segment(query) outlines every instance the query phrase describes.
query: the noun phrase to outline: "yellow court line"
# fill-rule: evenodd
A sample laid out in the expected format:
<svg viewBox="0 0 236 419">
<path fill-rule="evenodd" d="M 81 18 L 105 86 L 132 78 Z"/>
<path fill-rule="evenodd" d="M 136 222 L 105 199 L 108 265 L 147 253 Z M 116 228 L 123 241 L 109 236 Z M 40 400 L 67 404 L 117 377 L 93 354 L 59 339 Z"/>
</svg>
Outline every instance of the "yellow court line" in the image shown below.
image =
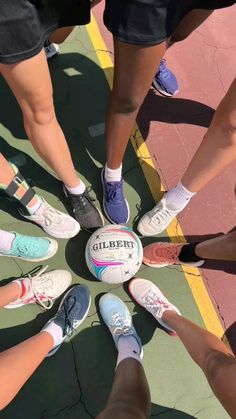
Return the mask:
<svg viewBox="0 0 236 419">
<path fill-rule="evenodd" d="M 221 338 L 224 333 L 224 330 L 206 288 L 200 272 L 197 268 L 189 267 L 187 269 L 183 266 L 183 271 L 194 298 L 204 322 L 207 329 L 216 335 Z M 162 185 L 160 184 L 160 180 L 147 147 L 137 125 L 134 129 L 135 136 L 131 137 L 131 141 L 144 173 L 145 178 L 156 203 L 160 200 L 160 187 L 161 185 L 161 190 L 164 190 Z M 102 69 L 103 69 L 109 85 L 111 88 L 112 82 L 111 68 L 113 68 L 113 64 L 97 24 L 95 19 L 92 15 L 91 23 L 87 27 L 87 31 L 96 53 Z M 176 219 L 174 220 L 168 228 L 167 232 L 170 239 L 177 236 L 181 238 L 181 241 L 185 241 L 183 233 Z"/>
</svg>

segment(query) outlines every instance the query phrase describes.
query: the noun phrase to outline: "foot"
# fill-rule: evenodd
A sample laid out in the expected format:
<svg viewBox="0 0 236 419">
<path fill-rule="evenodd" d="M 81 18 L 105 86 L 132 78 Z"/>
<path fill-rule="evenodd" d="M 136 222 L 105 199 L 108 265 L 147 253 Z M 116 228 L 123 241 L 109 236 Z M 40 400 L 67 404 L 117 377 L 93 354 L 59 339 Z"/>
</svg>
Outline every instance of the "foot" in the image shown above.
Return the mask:
<svg viewBox="0 0 236 419">
<path fill-rule="evenodd" d="M 139 346 L 140 350 L 140 356 L 142 359 L 142 353 L 143 353 L 141 341 L 136 331 L 133 326 L 131 316 L 126 306 L 121 299 L 111 293 L 107 293 L 100 298 L 99 305 L 99 309 L 104 322 L 109 329 L 114 341 L 117 349 L 120 337 L 125 336 L 131 336 L 135 338 Z"/>
<path fill-rule="evenodd" d="M 160 64 L 159 68 L 155 76 L 152 84 L 155 89 L 160 93 L 168 97 L 176 95 L 179 91 L 178 81 L 177 80 L 175 76 L 171 71 L 166 65 L 166 61 L 163 59 Z"/>
<path fill-rule="evenodd" d="M 128 222 L 130 213 L 129 208 L 128 202 L 125 198 L 123 190 L 123 180 L 111 182 L 107 182 L 104 176 L 105 169 L 103 169 L 101 174 L 101 178 L 103 189 L 103 205 L 104 211 L 107 217 L 112 223 L 117 224 L 125 224 Z"/>
<path fill-rule="evenodd" d="M 36 262 L 43 261 L 50 258 L 56 254 L 58 247 L 58 245 L 56 241 L 50 238 L 44 237 L 36 237 L 24 235 L 19 234 L 14 232 L 15 237 L 12 242 L 11 249 L 7 252 L 0 252 L 0 256 L 4 256 L 18 258 L 23 259 L 29 261 Z"/>
<path fill-rule="evenodd" d="M 170 210 L 166 205 L 165 195 L 158 204 L 150 211 L 145 214 L 140 220 L 137 227 L 138 231 L 144 236 L 149 236 L 156 235 L 162 233 L 166 229 L 176 216 L 182 210 Z"/>
<path fill-rule="evenodd" d="M 150 281 L 143 279 L 135 278 L 130 282 L 129 287 L 130 294 L 131 294 L 135 301 L 151 313 L 154 317 L 163 327 L 172 332 L 174 332 L 172 328 L 165 323 L 162 318 L 164 312 L 167 310 L 175 311 L 179 315 L 181 314 L 177 308 L 169 302 L 165 296 L 162 293 L 157 286 L 156 286 Z"/>
<path fill-rule="evenodd" d="M 9 309 L 18 308 L 23 306 L 27 304 L 38 304 L 45 309 L 49 310 L 52 306 L 54 300 L 64 293 L 71 283 L 72 279 L 71 274 L 67 271 L 61 270 L 57 270 L 46 272 L 47 267 L 41 270 L 35 275 L 20 279 L 12 282 L 17 282 L 21 287 L 21 296 L 16 300 L 4 307 Z"/>
<path fill-rule="evenodd" d="M 87 286 L 81 285 L 76 285 L 68 291 L 62 300 L 57 313 L 46 325 L 41 331 L 48 331 L 50 334 L 50 329 L 55 326 L 60 329 L 61 329 L 59 337 L 57 338 L 53 349 L 49 352 L 48 356 L 51 356 L 56 353 L 66 338 L 67 337 L 71 337 L 74 332 L 84 320 L 88 314 L 91 302 L 91 295 L 89 290 Z"/>
<path fill-rule="evenodd" d="M 45 42 L 44 48 L 47 60 L 51 59 L 51 58 L 60 53 L 60 49 L 58 45 L 54 43 L 50 43 L 49 40 L 46 44 Z"/>
<path fill-rule="evenodd" d="M 167 243 L 158 242 L 149 245 L 144 248 L 143 263 L 149 266 L 156 268 L 160 268 L 165 266 L 174 265 L 182 265 L 197 266 L 201 266 L 204 262 L 204 260 L 197 261 L 193 262 L 189 261 L 188 263 L 182 262 L 179 258 L 182 249 L 185 244 Z"/>
<path fill-rule="evenodd" d="M 38 210 L 33 214 L 26 214 L 22 208 L 20 211 L 21 215 L 28 220 L 37 224 L 48 234 L 53 237 L 66 239 L 71 238 L 77 235 L 80 230 L 80 226 L 78 222 L 73 218 L 67 214 L 61 212 L 57 210 L 50 205 L 41 197 L 42 203 Z"/>
<path fill-rule="evenodd" d="M 73 214 L 75 218 L 83 229 L 91 231 L 95 230 L 104 226 L 104 220 L 102 215 L 98 208 L 94 205 L 93 201 L 95 201 L 89 194 L 88 189 L 86 189 L 84 193 L 75 195 L 76 194 L 71 194 L 64 186 L 64 192 L 69 202 L 71 209 L 72 207 Z"/>
</svg>

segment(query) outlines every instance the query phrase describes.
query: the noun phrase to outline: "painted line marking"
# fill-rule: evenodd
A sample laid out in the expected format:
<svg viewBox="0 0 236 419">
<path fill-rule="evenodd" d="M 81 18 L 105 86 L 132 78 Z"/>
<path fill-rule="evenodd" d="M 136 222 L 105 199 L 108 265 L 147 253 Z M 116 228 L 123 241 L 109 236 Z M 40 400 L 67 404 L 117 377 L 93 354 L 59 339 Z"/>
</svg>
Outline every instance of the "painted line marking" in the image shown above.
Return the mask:
<svg viewBox="0 0 236 419">
<path fill-rule="evenodd" d="M 221 338 L 224 333 L 224 330 L 220 321 L 218 315 L 210 298 L 199 269 L 190 267 L 191 268 L 182 267 L 185 276 L 201 315 L 207 329 L 216 335 Z M 134 128 L 135 135 L 131 135 L 131 142 L 139 159 L 144 175 L 153 197 L 156 203 L 160 200 L 160 185 L 163 192 L 164 188 L 160 184 L 160 180 L 147 147 L 137 125 Z M 108 83 L 111 89 L 112 83 L 111 67 L 113 69 L 113 63 L 110 57 L 109 53 L 103 54 L 107 49 L 95 19 L 92 15 L 91 23 L 86 27 L 92 44 L 95 50 L 100 64 L 105 74 Z M 170 239 L 177 236 L 179 241 L 186 242 L 181 228 L 176 218 L 170 225 L 167 230 L 168 235 Z"/>
</svg>

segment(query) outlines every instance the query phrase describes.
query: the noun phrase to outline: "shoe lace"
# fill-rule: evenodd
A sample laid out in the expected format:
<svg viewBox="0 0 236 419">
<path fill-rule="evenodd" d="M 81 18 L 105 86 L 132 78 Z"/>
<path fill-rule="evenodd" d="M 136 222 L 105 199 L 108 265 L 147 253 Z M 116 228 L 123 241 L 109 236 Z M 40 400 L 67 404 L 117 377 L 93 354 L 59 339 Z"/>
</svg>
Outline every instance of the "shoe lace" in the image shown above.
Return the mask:
<svg viewBox="0 0 236 419">
<path fill-rule="evenodd" d="M 125 319 L 121 317 L 120 313 L 116 312 L 118 313 L 113 314 L 112 317 L 112 330 L 115 335 L 121 335 L 119 334 L 126 335 L 131 335 L 132 333 L 132 331 L 130 327 L 130 323 Z"/>
<path fill-rule="evenodd" d="M 106 201 L 108 201 L 109 202 L 114 200 L 114 198 L 117 198 L 119 200 L 120 196 L 121 198 L 122 190 L 122 183 L 120 182 L 108 182 L 106 185 Z"/>
<path fill-rule="evenodd" d="M 166 222 L 171 218 L 172 218 L 174 214 L 173 211 L 169 210 L 170 209 L 164 208 L 160 209 L 160 207 L 156 207 L 151 215 L 152 222 L 153 222 L 157 225 L 162 224 L 160 223 Z"/>
<path fill-rule="evenodd" d="M 163 309 L 167 309 L 170 308 L 170 305 L 161 299 L 154 291 L 150 290 L 149 290 L 147 294 L 144 295 L 141 299 L 145 305 L 145 307 L 155 315 L 157 315 L 157 317 L 161 317 L 163 313 Z"/>
<path fill-rule="evenodd" d="M 16 248 L 17 253 L 22 254 L 35 253 L 39 248 L 39 247 L 38 243 L 31 241 L 27 242 L 29 243 L 17 243 Z"/>
<path fill-rule="evenodd" d="M 73 203 L 78 205 L 78 207 L 85 209 L 87 208 L 88 204 L 88 203 L 93 206 L 94 206 L 93 203 L 95 200 L 95 198 L 90 196 L 89 192 L 92 190 L 91 186 L 90 188 L 86 188 L 86 189 L 84 192 L 84 193 L 77 195 L 70 194 L 71 199 L 73 202 Z"/>
<path fill-rule="evenodd" d="M 169 76 L 169 70 L 166 66 L 166 60 L 164 59 L 162 59 L 160 63 L 158 74 L 159 76 L 161 73 L 161 77 L 167 79 Z"/>
<path fill-rule="evenodd" d="M 164 245 L 166 244 L 160 244 L 162 245 L 156 245 L 153 250 L 155 255 L 157 256 L 159 261 L 162 262 L 169 261 L 173 263 L 177 260 L 178 260 L 179 250 L 180 246 L 173 244 Z"/>
<path fill-rule="evenodd" d="M 73 322 L 71 319 L 74 319 L 73 312 L 76 308 L 76 297 L 75 297 L 71 295 L 67 298 L 65 300 L 63 304 L 63 311 L 61 315 L 63 316 L 64 322 L 63 335 L 71 336 L 75 330 Z"/>
<path fill-rule="evenodd" d="M 48 293 L 49 287 L 44 284 L 40 284 L 40 292 L 37 288 L 37 278 L 38 278 L 47 270 L 48 266 L 47 266 L 43 268 L 34 276 L 32 276 L 29 272 L 28 277 L 30 280 L 31 286 L 31 290 L 34 296 L 37 303 L 45 309 L 47 310 L 51 309 L 53 305 L 53 301 L 48 295 Z M 47 299 L 45 303 L 43 300 L 42 302 L 41 297 L 45 297 Z M 47 277 L 47 275 L 45 275 L 45 280 Z"/>
<path fill-rule="evenodd" d="M 44 209 L 43 210 L 42 215 L 45 220 L 46 227 L 52 224 L 60 224 L 61 222 L 61 213 L 54 208 L 47 204 L 46 204 Z"/>
</svg>

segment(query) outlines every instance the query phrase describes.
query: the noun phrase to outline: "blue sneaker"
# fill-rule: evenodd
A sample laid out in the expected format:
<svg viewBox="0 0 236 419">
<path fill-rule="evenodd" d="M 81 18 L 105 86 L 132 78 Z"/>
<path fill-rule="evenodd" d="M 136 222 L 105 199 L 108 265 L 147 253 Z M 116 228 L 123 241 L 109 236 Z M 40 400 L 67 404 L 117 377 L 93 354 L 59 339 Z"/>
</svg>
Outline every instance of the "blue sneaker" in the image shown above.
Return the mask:
<svg viewBox="0 0 236 419">
<path fill-rule="evenodd" d="M 140 350 L 140 358 L 143 358 L 143 353 L 142 344 L 140 339 L 133 325 L 130 313 L 123 301 L 119 298 L 111 293 L 107 293 L 100 298 L 99 305 L 99 309 L 104 322 L 109 329 L 111 333 L 117 349 L 118 347 L 118 342 L 121 336 L 131 336 L 135 338 L 139 346 Z"/>
<path fill-rule="evenodd" d="M 159 68 L 156 74 L 152 83 L 153 87 L 159 92 L 165 96 L 169 96 L 168 97 L 176 95 L 179 91 L 179 89 L 178 82 L 174 74 L 168 68 L 166 65 L 166 61 L 163 59 L 160 64 Z"/>
<path fill-rule="evenodd" d="M 55 316 L 50 320 L 42 330 L 43 331 L 47 331 L 52 323 L 58 326 L 62 329 L 62 337 L 48 354 L 48 358 L 49 357 L 55 354 L 58 350 L 66 338 L 66 337 L 70 337 L 87 316 L 90 307 L 91 301 L 91 295 L 88 287 L 83 285 L 76 285 L 67 292 L 61 302 L 57 312 Z"/>
<path fill-rule="evenodd" d="M 119 181 L 111 182 L 107 182 L 104 175 L 105 173 L 104 167 L 101 174 L 101 178 L 103 189 L 103 208 L 107 218 L 109 219 L 111 223 L 118 224 L 125 224 L 128 222 L 130 214 L 129 205 L 124 195 L 123 188 L 123 180 Z"/>
<path fill-rule="evenodd" d="M 44 237 L 35 237 L 31 236 L 23 235 L 13 232 L 15 237 L 12 242 L 12 246 L 9 252 L 0 252 L 0 256 L 4 256 L 18 258 L 23 259 L 28 261 L 37 262 L 45 260 L 50 258 L 56 254 L 58 247 L 58 245 L 56 241 L 50 238 Z"/>
</svg>

